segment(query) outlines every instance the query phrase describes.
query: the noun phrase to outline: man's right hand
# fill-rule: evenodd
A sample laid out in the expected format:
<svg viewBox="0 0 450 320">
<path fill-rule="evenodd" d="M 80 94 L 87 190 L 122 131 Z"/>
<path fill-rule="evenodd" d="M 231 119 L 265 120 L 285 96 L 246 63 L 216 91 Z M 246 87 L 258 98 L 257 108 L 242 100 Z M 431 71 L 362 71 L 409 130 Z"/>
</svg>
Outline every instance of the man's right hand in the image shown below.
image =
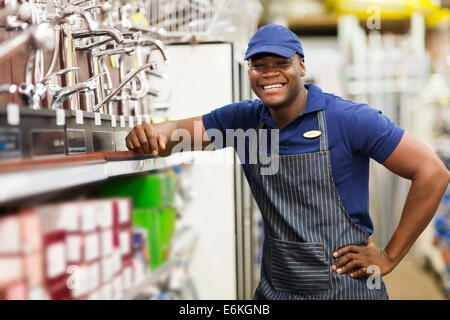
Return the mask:
<svg viewBox="0 0 450 320">
<path fill-rule="evenodd" d="M 126 137 L 126 145 L 129 150 L 136 152 L 141 155 L 147 155 L 158 156 L 160 149 L 165 151 L 168 139 L 166 135 L 158 132 L 155 127 L 150 124 L 144 121 L 141 125 L 136 125 L 129 133 Z"/>
</svg>

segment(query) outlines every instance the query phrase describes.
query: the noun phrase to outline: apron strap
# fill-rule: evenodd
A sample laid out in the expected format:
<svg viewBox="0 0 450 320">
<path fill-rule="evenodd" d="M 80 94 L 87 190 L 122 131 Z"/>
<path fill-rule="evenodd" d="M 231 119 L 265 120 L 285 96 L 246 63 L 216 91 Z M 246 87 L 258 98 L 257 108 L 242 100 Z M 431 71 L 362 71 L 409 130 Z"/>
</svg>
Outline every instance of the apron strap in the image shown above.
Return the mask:
<svg viewBox="0 0 450 320">
<path fill-rule="evenodd" d="M 328 151 L 328 138 L 326 120 L 325 114 L 325 110 L 321 110 L 317 112 L 318 121 L 318 125 L 319 131 L 323 132 L 320 136 L 320 151 Z"/>
<path fill-rule="evenodd" d="M 328 151 L 329 146 L 328 145 L 328 137 L 326 121 L 325 110 L 321 110 L 317 112 L 318 124 L 319 131 L 321 131 L 320 140 L 320 151 Z M 262 120 L 259 120 L 256 130 L 257 132 L 257 144 L 259 147 L 259 130 L 263 128 L 264 124 Z"/>
</svg>

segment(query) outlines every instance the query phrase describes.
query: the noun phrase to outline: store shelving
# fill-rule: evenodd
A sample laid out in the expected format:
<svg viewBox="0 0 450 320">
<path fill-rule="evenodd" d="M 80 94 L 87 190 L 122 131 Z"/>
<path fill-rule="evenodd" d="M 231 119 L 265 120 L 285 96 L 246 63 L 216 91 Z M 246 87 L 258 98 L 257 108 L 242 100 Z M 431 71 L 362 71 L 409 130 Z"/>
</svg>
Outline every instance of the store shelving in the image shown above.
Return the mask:
<svg viewBox="0 0 450 320">
<path fill-rule="evenodd" d="M 139 283 L 127 291 L 124 295 L 121 300 L 129 300 L 136 299 L 138 296 L 145 289 L 157 285 L 158 282 L 170 275 L 173 265 L 173 261 L 167 261 L 160 267 L 153 272 L 149 274 Z"/>
<path fill-rule="evenodd" d="M 0 204 L 31 196 L 64 189 L 90 183 L 102 181 L 116 176 L 134 174 L 155 170 L 163 169 L 185 163 L 189 163 L 193 158 L 191 153 L 182 153 L 172 155 L 168 157 L 147 158 L 130 160 L 105 159 L 86 162 L 82 162 L 64 163 L 49 165 L 42 164 L 34 167 L 26 164 L 27 170 L 23 170 L 23 166 L 17 166 L 13 169 L 6 172 L 0 173 Z"/>
<path fill-rule="evenodd" d="M 148 171 L 162 169 L 177 165 L 184 163 L 190 163 L 193 159 L 192 153 L 178 153 L 164 158 L 160 157 L 156 158 L 143 159 L 137 160 L 130 160 L 108 161 L 106 163 L 106 173 L 108 177 L 111 177 Z"/>
</svg>

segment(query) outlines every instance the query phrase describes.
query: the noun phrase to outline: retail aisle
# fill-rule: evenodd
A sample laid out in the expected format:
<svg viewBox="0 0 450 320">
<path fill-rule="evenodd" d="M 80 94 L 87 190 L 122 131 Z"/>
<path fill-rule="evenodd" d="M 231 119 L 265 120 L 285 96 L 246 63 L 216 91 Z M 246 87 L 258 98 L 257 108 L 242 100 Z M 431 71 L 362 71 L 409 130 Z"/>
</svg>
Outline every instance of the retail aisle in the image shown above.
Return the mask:
<svg viewBox="0 0 450 320">
<path fill-rule="evenodd" d="M 398 266 L 389 274 L 383 278 L 386 284 L 389 296 L 391 300 L 442 300 L 446 298 L 438 284 L 431 273 L 423 269 L 418 262 L 415 261 L 414 257 L 410 256 L 406 256 Z"/>
</svg>

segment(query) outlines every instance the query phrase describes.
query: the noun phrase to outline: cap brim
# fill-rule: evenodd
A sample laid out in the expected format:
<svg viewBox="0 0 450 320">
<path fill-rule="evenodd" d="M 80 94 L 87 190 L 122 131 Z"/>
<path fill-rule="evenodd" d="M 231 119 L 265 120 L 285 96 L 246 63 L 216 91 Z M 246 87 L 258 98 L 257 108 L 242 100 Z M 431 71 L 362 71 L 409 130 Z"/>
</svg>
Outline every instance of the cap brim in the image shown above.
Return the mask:
<svg viewBox="0 0 450 320">
<path fill-rule="evenodd" d="M 274 54 L 288 58 L 294 55 L 296 51 L 292 49 L 281 47 L 278 45 L 263 45 L 265 46 L 260 46 L 252 49 L 251 51 L 247 52 L 244 59 L 247 60 L 252 56 L 259 53 L 270 53 Z"/>
</svg>

